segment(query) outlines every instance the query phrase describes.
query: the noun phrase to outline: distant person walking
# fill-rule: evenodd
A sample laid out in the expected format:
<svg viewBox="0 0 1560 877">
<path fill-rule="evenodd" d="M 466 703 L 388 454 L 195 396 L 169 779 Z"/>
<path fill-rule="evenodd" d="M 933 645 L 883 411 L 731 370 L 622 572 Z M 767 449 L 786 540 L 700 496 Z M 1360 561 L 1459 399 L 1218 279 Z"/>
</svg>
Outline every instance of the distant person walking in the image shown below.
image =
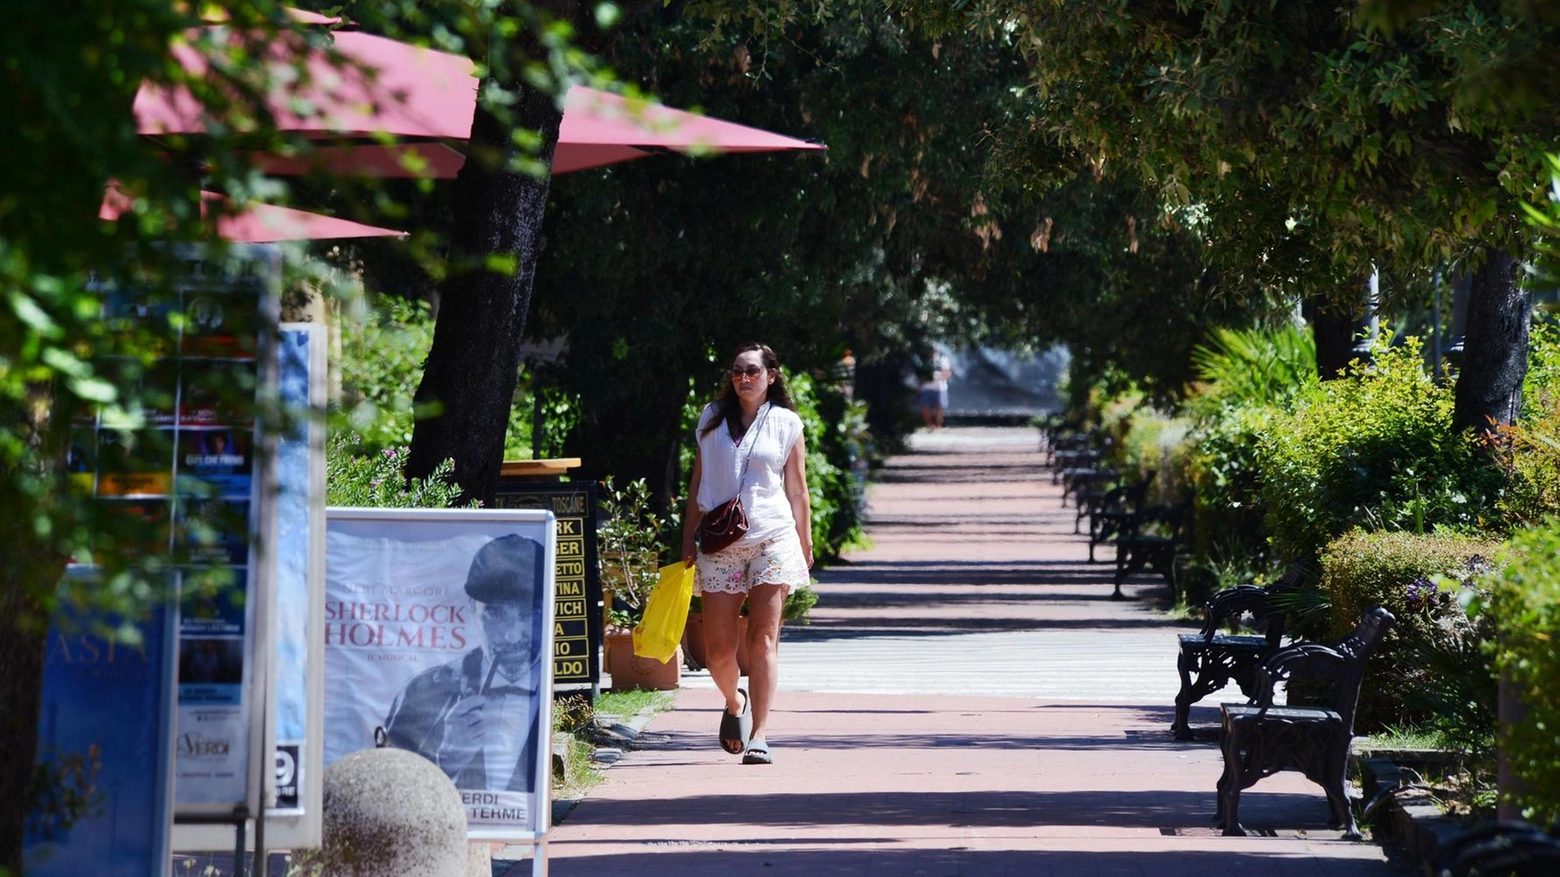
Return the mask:
<svg viewBox="0 0 1560 877">
<path fill-rule="evenodd" d="M 944 414 L 948 403 L 948 380 L 952 374 L 951 363 L 947 356 L 939 352 L 934 355 L 933 369 L 930 377 L 920 385 L 920 401 L 923 423 L 928 430 L 940 429 L 943 425 Z"/>
<path fill-rule="evenodd" d="M 703 410 L 696 433 L 698 446 L 685 514 L 683 560 L 697 563 L 695 592 L 701 594 L 709 670 L 726 703 L 718 736 L 725 751 L 743 755 L 743 764 L 772 764 L 772 756 L 765 735 L 771 703 L 777 690 L 777 644 L 783 604 L 790 588 L 808 585 L 813 552 L 803 429 L 772 349 L 757 343 L 738 348 L 719 398 Z M 697 543 L 703 515 L 739 495 L 750 528 L 731 545 L 714 552 Z M 740 614 L 745 601 L 748 607 L 749 692 L 741 688 L 736 658 Z"/>
</svg>

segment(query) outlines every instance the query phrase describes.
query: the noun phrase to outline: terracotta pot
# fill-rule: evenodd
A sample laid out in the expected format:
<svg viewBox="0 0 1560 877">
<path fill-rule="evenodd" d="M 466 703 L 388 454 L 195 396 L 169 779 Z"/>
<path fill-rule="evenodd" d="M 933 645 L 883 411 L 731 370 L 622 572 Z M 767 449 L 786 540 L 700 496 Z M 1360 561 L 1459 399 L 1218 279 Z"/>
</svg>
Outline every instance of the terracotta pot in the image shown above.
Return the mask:
<svg viewBox="0 0 1560 877">
<path fill-rule="evenodd" d="M 627 630 L 613 630 L 605 633 L 606 662 L 614 690 L 626 690 L 641 689 L 666 690 L 679 688 L 682 655 L 680 647 L 670 660 L 664 663 L 635 655 L 633 650 L 632 633 Z"/>
<path fill-rule="evenodd" d="M 707 652 L 707 645 L 701 612 L 690 612 L 684 636 L 683 645 L 696 669 L 708 667 Z M 748 620 L 747 616 L 739 616 L 736 656 L 739 673 L 745 677 L 749 672 L 749 650 L 747 644 L 747 636 Z M 780 626 L 783 632 L 784 621 Z"/>
<path fill-rule="evenodd" d="M 707 649 L 701 612 L 691 611 L 686 622 L 682 646 L 691 670 L 701 670 L 707 668 Z"/>
</svg>

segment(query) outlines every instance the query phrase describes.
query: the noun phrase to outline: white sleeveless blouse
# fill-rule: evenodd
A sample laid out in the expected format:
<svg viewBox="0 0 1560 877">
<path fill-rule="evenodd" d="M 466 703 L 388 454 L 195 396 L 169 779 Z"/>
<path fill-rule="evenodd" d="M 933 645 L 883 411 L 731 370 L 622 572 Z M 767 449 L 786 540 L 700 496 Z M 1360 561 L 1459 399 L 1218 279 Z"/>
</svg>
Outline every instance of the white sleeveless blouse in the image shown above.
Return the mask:
<svg viewBox="0 0 1560 877">
<path fill-rule="evenodd" d="M 799 417 L 794 411 L 765 403 L 739 443 L 734 443 L 725 424 L 720 424 L 707 433 L 702 432 L 710 419 L 716 416 L 717 406 L 709 404 L 701 414 L 697 431 L 701 463 L 701 481 L 697 501 L 700 511 L 706 511 L 727 501 L 736 495 L 744 462 L 748 461 L 746 478 L 742 482 L 742 501 L 750 526 L 748 531 L 737 544 L 756 544 L 795 530 L 795 521 L 785 493 L 784 465 L 804 428 Z"/>
</svg>

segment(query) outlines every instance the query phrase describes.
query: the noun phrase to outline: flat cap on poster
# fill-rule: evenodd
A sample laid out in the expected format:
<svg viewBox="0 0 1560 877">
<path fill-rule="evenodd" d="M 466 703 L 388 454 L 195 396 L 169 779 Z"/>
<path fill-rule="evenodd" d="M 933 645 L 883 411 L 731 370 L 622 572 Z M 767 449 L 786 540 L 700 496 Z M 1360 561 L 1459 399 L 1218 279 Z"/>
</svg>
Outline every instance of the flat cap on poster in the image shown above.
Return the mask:
<svg viewBox="0 0 1560 877">
<path fill-rule="evenodd" d="M 483 603 L 528 601 L 532 599 L 536 585 L 542 580 L 542 546 L 533 539 L 517 534 L 512 534 L 494 539 L 477 551 L 467 575 L 464 591 L 473 599 Z"/>
</svg>

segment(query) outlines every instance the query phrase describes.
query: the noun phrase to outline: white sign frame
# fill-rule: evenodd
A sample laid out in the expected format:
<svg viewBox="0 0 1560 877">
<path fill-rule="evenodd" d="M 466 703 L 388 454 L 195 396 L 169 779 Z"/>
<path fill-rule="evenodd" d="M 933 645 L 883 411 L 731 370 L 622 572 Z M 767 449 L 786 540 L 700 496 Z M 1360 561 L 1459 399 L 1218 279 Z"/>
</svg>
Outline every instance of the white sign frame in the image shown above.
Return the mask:
<svg viewBox="0 0 1560 877">
<path fill-rule="evenodd" d="M 481 509 L 376 509 L 329 507 L 327 511 L 327 603 L 338 600 L 336 570 L 344 561 L 332 546 L 332 537 L 378 538 L 398 545 L 444 539 L 486 537 L 489 541 L 511 534 L 533 532 L 542 548 L 535 608 L 541 611 L 531 680 L 537 703 L 534 733 L 536 755 L 525 824 L 507 825 L 468 820 L 468 838 L 473 841 L 501 841 L 534 846 L 538 867 L 545 868 L 545 843 L 551 817 L 551 750 L 556 533 L 554 514 L 546 510 Z M 326 723 L 351 721 L 359 724 L 364 717 L 341 713 L 351 705 L 326 705 Z M 326 728 L 326 759 L 347 753 L 332 753 L 331 731 Z M 389 535 L 398 531 L 419 537 L 399 542 Z M 327 635 L 327 677 L 330 673 L 332 645 Z M 327 678 L 328 690 L 337 690 L 341 683 Z M 468 817 L 477 803 L 468 798 Z M 467 789 L 474 794 L 488 791 L 481 789 Z"/>
</svg>

